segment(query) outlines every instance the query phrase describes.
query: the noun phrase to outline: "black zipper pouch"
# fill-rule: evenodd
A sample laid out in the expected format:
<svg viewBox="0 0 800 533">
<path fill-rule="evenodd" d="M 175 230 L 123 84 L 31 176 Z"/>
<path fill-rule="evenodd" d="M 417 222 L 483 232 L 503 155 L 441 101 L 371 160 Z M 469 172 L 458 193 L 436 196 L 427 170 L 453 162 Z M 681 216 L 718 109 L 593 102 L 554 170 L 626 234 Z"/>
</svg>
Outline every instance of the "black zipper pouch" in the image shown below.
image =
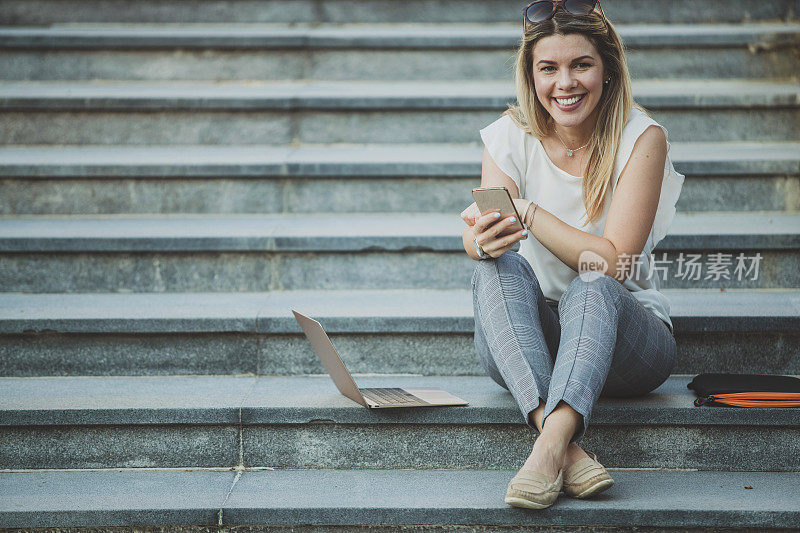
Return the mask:
<svg viewBox="0 0 800 533">
<path fill-rule="evenodd" d="M 698 397 L 694 402 L 694 406 L 717 405 L 741 407 L 800 407 L 800 378 L 781 375 L 709 373 L 703 373 L 694 377 L 687 387 L 694 390 Z"/>
</svg>

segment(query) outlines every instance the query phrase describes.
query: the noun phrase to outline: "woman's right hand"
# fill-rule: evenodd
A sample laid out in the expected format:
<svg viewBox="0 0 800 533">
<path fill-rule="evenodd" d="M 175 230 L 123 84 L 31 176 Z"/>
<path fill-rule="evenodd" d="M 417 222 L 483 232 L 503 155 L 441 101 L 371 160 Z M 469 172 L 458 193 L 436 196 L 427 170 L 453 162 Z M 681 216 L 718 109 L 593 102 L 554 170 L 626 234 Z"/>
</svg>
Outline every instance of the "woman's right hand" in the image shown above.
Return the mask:
<svg viewBox="0 0 800 533">
<path fill-rule="evenodd" d="M 524 229 L 512 234 L 501 237 L 497 235 L 513 224 L 512 219 L 517 219 L 514 215 L 504 218 L 494 215 L 500 215 L 496 212 L 490 212 L 477 218 L 475 224 L 470 227 L 475 239 L 485 253 L 494 258 L 500 257 L 504 253 L 511 248 L 518 242 L 528 238 L 527 231 Z"/>
</svg>

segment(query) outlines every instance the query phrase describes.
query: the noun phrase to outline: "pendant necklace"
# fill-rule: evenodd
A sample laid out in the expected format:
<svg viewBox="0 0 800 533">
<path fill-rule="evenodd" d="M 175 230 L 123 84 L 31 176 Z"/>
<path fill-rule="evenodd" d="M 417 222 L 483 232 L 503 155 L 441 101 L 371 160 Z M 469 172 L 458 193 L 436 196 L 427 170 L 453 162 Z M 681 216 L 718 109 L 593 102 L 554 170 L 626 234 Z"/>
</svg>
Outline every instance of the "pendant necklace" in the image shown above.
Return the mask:
<svg viewBox="0 0 800 533">
<path fill-rule="evenodd" d="M 560 136 L 554 126 L 553 130 L 556 134 L 560 141 L 561 141 L 567 152 L 567 157 L 572 157 L 574 154 L 574 152 L 578 151 L 586 147 L 590 144 L 591 140 L 584 145 L 578 148 L 574 149 L 570 149 L 566 144 L 562 138 Z"/>
</svg>

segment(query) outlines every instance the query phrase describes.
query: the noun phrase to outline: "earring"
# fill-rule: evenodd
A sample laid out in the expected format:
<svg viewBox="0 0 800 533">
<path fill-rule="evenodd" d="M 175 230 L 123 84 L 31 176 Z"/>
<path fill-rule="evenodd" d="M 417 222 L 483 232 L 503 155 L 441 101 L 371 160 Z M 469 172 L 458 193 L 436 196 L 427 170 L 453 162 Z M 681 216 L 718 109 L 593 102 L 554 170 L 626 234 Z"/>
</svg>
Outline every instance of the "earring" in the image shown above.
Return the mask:
<svg viewBox="0 0 800 533">
<path fill-rule="evenodd" d="M 604 83 L 607 84 L 611 81 L 611 78 L 609 78 L 605 80 Z"/>
</svg>

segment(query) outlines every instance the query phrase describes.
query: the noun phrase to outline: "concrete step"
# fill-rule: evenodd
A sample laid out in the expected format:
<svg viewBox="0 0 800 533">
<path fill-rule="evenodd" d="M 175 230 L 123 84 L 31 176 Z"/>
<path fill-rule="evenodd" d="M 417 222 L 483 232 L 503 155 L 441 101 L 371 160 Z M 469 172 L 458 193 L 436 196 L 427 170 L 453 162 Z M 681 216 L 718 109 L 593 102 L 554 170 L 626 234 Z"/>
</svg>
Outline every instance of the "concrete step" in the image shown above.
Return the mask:
<svg viewBox="0 0 800 533">
<path fill-rule="evenodd" d="M 0 528 L 72 528 L 81 533 L 107 526 L 156 526 L 162 531 L 200 533 L 212 527 L 242 525 L 271 525 L 278 528 L 311 529 L 353 533 L 377 526 L 384 530 L 411 529 L 419 523 L 433 533 L 500 529 L 511 532 L 531 531 L 531 527 L 557 526 L 560 531 L 586 531 L 588 526 L 612 526 L 621 533 L 647 530 L 655 533 L 725 526 L 768 531 L 793 527 L 800 519 L 794 489 L 800 479 L 797 472 L 730 472 L 623 470 L 610 469 L 616 485 L 591 500 L 579 500 L 561 496 L 552 508 L 536 511 L 519 510 L 503 503 L 506 487 L 516 470 L 243 470 L 240 477 L 233 472 L 201 469 L 161 470 L 111 470 L 8 472 L 0 476 L 0 487 L 7 496 L 0 503 Z"/>
<path fill-rule="evenodd" d="M 476 356 L 473 342 L 474 322 L 471 290 L 467 290 L 293 291 L 261 293 L 40 294 L 0 294 L 0 376 L 227 374 L 263 374 L 280 375 L 321 374 L 325 372 L 289 310 L 293 308 L 321 321 L 351 372 L 438 375 L 484 375 Z M 800 374 L 800 291 L 794 290 L 667 290 L 678 349 L 674 373 L 718 372 Z"/>
<path fill-rule="evenodd" d="M 123 0 L 79 0 L 68 5 L 56 0 L 1 0 L 0 25 L 45 25 L 55 23 L 90 22 L 185 23 L 193 22 L 212 23 L 228 22 L 251 23 L 365 23 L 388 22 L 428 23 L 433 22 L 520 23 L 522 5 L 509 0 L 456 0 L 445 3 L 430 2 L 425 0 L 409 0 L 400 4 L 391 0 L 367 0 L 357 3 L 358 9 L 349 0 L 328 0 L 321 2 L 310 0 L 254 0 L 250 1 L 218 0 L 199 0 L 188 3 L 181 1 L 143 0 L 133 3 Z M 800 11 L 795 0 L 773 0 L 766 2 L 755 0 L 717 0 L 699 5 L 695 0 L 672 0 L 668 3 L 658 0 L 618 0 L 603 8 L 609 19 L 615 22 L 674 23 L 740 22 L 772 20 L 796 20 Z"/>
<path fill-rule="evenodd" d="M 479 129 L 495 120 L 515 95 L 510 82 L 373 82 L 248 82 L 234 83 L 168 82 L 83 83 L 75 82 L 29 83 L 5 83 L 0 86 L 0 102 L 8 125 L 0 131 L 0 144 L 185 144 L 272 144 L 349 142 L 360 143 L 437 142 L 476 142 Z M 638 102 L 653 111 L 654 118 L 669 129 L 671 141 L 796 141 L 800 125 L 800 87 L 795 83 L 759 82 L 743 80 L 640 80 L 633 86 Z M 422 119 L 427 127 L 419 127 Z"/>
<path fill-rule="evenodd" d="M 271 80 L 292 79 L 339 80 L 512 79 L 513 51 L 520 39 L 519 23 L 511 25 L 474 24 L 282 25 L 225 24 L 213 25 L 124 25 L 114 24 L 0 28 L 0 78 L 4 80 L 213 80 L 248 79 Z M 795 23 L 767 24 L 672 24 L 622 25 L 618 28 L 628 49 L 627 59 L 633 78 L 736 78 L 775 79 L 795 77 L 800 67 L 800 25 Z"/>
<path fill-rule="evenodd" d="M 291 468 L 329 468 L 502 469 L 518 467 L 529 453 L 534 434 L 524 423 L 511 394 L 486 376 L 434 377 L 410 376 L 354 376 L 359 387 L 383 386 L 441 388 L 469 402 L 467 407 L 367 410 L 339 393 L 328 375 L 288 377 L 166 377 L 0 378 L 4 393 L 0 401 L 0 430 L 4 443 L 0 456 L 1 469 L 157 467 L 233 467 L 240 463 L 252 467 Z M 797 472 L 800 468 L 800 444 L 792 438 L 800 421 L 800 409 L 770 408 L 695 407 L 695 393 L 686 387 L 691 375 L 673 375 L 655 391 L 641 398 L 600 398 L 593 410 L 583 445 L 598 454 L 605 466 L 631 468 L 689 468 L 705 470 Z M 730 442 L 759 443 L 755 446 L 731 447 Z"/>
<path fill-rule="evenodd" d="M 25 216 L 0 218 L 0 286 L 6 292 L 166 292 L 291 290 L 302 289 L 460 289 L 468 287 L 476 264 L 464 251 L 461 237 L 465 224 L 457 214 L 361 213 L 313 215 L 221 215 L 75 216 L 59 217 Z M 668 236 L 654 249 L 662 288 L 800 288 L 800 213 L 747 213 L 677 213 Z M 688 254 L 695 254 L 695 267 L 688 268 Z"/>
<path fill-rule="evenodd" d="M 470 190 L 479 183 L 482 146 L 431 143 L 402 145 L 202 146 L 10 146 L 0 147 L 0 215 L 106 214 L 129 213 L 347 213 L 353 210 L 352 198 L 359 197 L 358 212 L 459 212 L 472 201 Z M 731 211 L 800 211 L 800 143 L 671 143 L 670 156 L 677 170 L 687 176 L 677 207 L 679 212 Z"/>
</svg>

